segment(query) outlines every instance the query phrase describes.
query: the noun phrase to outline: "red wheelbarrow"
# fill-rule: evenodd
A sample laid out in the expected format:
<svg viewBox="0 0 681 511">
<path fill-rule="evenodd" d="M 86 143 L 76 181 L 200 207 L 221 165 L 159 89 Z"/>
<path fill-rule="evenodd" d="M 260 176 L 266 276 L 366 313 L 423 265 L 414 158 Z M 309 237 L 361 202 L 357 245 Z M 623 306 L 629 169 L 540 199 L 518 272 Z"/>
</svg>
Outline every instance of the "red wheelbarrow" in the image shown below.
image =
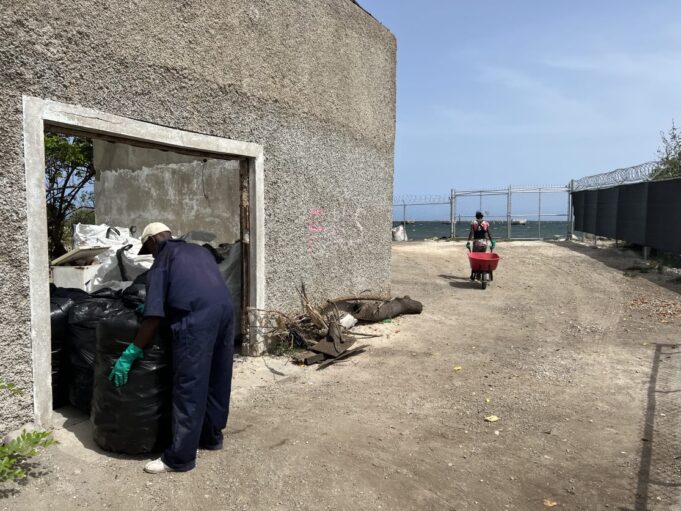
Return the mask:
<svg viewBox="0 0 681 511">
<path fill-rule="evenodd" d="M 469 250 L 468 256 L 472 272 L 471 280 L 479 280 L 481 283 L 482 289 L 486 289 L 488 281 L 493 281 L 493 273 L 496 269 L 500 259 L 498 254 L 491 252 L 470 252 Z"/>
</svg>

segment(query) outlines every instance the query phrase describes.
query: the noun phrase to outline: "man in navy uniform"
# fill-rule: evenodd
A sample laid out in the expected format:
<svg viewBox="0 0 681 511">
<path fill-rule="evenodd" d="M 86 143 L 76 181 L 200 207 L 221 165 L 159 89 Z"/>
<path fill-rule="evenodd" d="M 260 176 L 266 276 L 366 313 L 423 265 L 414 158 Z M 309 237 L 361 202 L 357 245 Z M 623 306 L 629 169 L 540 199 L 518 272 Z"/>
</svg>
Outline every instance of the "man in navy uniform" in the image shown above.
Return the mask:
<svg viewBox="0 0 681 511">
<path fill-rule="evenodd" d="M 109 378 L 116 387 L 126 384 L 131 366 L 137 358 L 143 358 L 144 348 L 155 336 L 161 320 L 167 321 L 172 329 L 173 380 L 172 389 L 171 444 L 158 459 L 150 462 L 144 468 L 145 472 L 154 473 L 191 470 L 195 467 L 197 448 L 217 450 L 222 448 L 223 433 L 228 417 L 233 358 L 235 317 L 231 296 L 212 254 L 203 247 L 172 238 L 170 229 L 162 223 L 154 222 L 145 227 L 141 239 L 143 244 L 140 254 L 152 254 L 155 260 L 148 274 L 144 319 L 134 340 L 116 362 Z"/>
</svg>

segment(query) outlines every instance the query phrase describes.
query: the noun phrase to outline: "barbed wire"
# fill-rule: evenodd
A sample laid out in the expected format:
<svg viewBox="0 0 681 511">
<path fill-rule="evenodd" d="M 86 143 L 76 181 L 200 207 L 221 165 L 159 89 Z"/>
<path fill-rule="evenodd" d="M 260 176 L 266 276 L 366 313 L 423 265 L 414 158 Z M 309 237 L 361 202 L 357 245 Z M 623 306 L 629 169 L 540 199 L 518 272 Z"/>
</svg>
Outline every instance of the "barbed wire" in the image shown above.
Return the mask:
<svg viewBox="0 0 681 511">
<path fill-rule="evenodd" d="M 648 181 L 653 173 L 658 169 L 658 162 L 654 161 L 651 161 L 631 167 L 618 169 L 608 172 L 585 177 L 573 182 L 573 191 L 611 187 L 627 183 L 632 183 Z"/>
<path fill-rule="evenodd" d="M 627 183 L 632 183 L 648 181 L 659 168 L 659 163 L 655 161 L 650 161 L 635 166 L 617 169 L 612 171 L 584 177 L 573 181 L 573 191 L 592 189 L 605 188 Z M 463 190 L 453 191 L 456 197 L 493 195 L 506 194 L 509 190 L 513 193 L 558 192 L 569 191 L 569 187 L 552 185 L 544 186 L 531 186 L 474 190 Z M 398 195 L 393 197 L 393 206 L 424 205 L 440 205 L 449 204 L 451 200 L 451 195 Z"/>
<path fill-rule="evenodd" d="M 393 197 L 393 204 L 397 206 L 399 205 L 432 204 L 447 204 L 451 201 L 449 196 L 435 195 L 401 195 Z"/>
<path fill-rule="evenodd" d="M 561 185 L 535 185 L 531 186 L 513 186 L 504 188 L 469 190 L 452 190 L 457 199 L 469 197 L 483 197 L 504 195 L 508 194 L 509 190 L 513 193 L 542 193 L 565 192 L 569 191 L 568 187 Z M 393 206 L 426 205 L 442 205 L 449 204 L 451 200 L 451 195 L 398 195 L 393 197 Z"/>
</svg>

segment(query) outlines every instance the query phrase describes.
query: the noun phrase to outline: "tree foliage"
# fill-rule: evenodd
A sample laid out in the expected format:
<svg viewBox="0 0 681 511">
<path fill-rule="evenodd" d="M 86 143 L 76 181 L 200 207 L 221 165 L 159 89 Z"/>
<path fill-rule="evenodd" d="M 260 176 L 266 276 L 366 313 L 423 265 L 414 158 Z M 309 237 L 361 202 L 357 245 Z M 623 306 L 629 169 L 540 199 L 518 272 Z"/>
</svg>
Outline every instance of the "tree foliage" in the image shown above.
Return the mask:
<svg viewBox="0 0 681 511">
<path fill-rule="evenodd" d="M 651 178 L 655 180 L 681 177 L 681 131 L 677 129 L 673 121 L 671 128 L 667 134 L 661 133 L 662 142 L 663 146 L 658 151 L 659 160 L 657 168 Z"/>
<path fill-rule="evenodd" d="M 48 246 L 51 260 L 67 252 L 64 242 L 65 231 L 70 217 L 84 208 L 93 207 L 92 185 L 95 173 L 92 157 L 93 152 L 91 139 L 63 135 L 56 133 L 45 133 L 45 181 L 47 212 Z"/>
</svg>

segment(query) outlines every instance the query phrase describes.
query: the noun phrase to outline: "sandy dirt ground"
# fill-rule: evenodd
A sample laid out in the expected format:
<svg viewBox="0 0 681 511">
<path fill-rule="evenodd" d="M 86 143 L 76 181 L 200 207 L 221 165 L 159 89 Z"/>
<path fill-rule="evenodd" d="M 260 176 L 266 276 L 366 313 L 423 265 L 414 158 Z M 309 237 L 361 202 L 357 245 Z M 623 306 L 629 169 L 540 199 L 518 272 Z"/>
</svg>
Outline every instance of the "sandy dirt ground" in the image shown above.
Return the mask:
<svg viewBox="0 0 681 511">
<path fill-rule="evenodd" d="M 668 510 L 681 509 L 681 355 L 679 334 L 681 303 L 679 278 L 665 273 L 626 271 L 636 260 L 631 253 L 572 244 L 529 242 L 499 243 L 502 260 L 493 283 L 484 291 L 468 280 L 468 264 L 463 243 L 417 242 L 393 246 L 393 293 L 424 301 L 424 313 L 362 328 L 383 337 L 367 340 L 368 352 L 321 371 L 294 366 L 282 358 L 241 359 L 236 363 L 235 388 L 224 450 L 200 453 L 196 470 L 182 474 L 146 475 L 140 470 L 147 459 L 106 455 L 96 449 L 89 437 L 89 423 L 67 414 L 56 436 L 62 443 L 42 453 L 24 485 L 3 485 L 0 510 L 120 509 L 125 510 L 292 510 L 388 510 Z M 492 414 L 500 420 L 486 422 Z"/>
</svg>

